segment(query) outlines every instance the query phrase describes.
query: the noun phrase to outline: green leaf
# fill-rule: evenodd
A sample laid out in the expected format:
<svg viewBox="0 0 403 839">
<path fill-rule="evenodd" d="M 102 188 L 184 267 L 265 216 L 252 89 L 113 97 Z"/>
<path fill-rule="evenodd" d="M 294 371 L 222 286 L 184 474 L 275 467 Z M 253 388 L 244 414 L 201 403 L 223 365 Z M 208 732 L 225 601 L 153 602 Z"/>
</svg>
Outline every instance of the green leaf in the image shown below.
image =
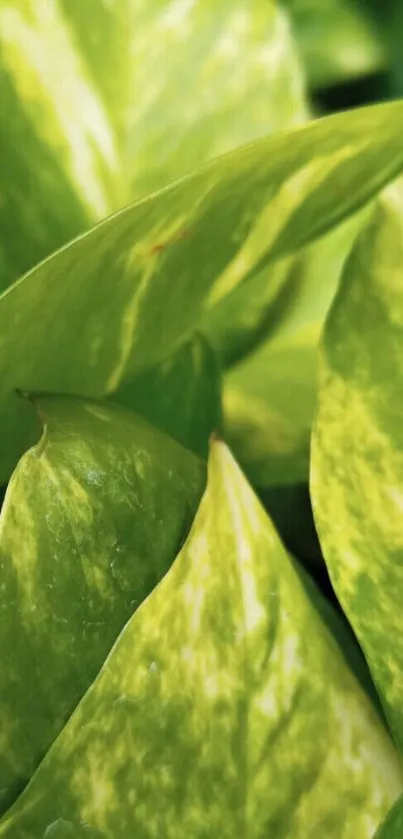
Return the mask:
<svg viewBox="0 0 403 839">
<path fill-rule="evenodd" d="M 321 120 L 295 132 L 261 140 L 216 160 L 195 174 L 112 217 L 47 260 L 0 297 L 0 370 L 1 394 L 0 431 L 3 442 L 0 477 L 7 476 L 33 436 L 30 417 L 18 416 L 14 388 L 30 391 L 71 392 L 97 398 L 112 393 L 131 380 L 142 369 L 162 360 L 192 331 L 204 307 L 212 307 L 269 263 L 304 246 L 359 208 L 403 167 L 402 125 L 403 101 L 360 110 Z"/>
<path fill-rule="evenodd" d="M 401 49 L 401 42 L 403 30 L 403 7 L 400 0 L 389 0 L 384 4 L 378 0 L 361 0 L 361 4 L 366 8 L 378 33 L 378 37 L 382 38 L 387 59 L 387 67 L 383 85 L 385 98 L 398 98 L 403 93 L 403 69 Z"/>
<path fill-rule="evenodd" d="M 137 0 L 133 28 L 133 58 L 134 88 L 139 94 L 133 98 L 128 143 L 132 157 L 132 192 L 136 195 L 150 193 L 215 157 L 265 135 L 294 126 L 308 117 L 303 78 L 287 15 L 273 2 L 259 1 L 249 4 L 239 0 Z"/>
<path fill-rule="evenodd" d="M 319 615 L 269 521 L 223 443 L 212 444 L 208 486 L 187 541 L 170 571 L 126 626 L 98 676 L 25 791 L 0 825 L 1 839 L 41 839 L 45 836 L 100 837 L 161 836 L 172 839 L 248 836 L 320 837 L 354 839 L 368 839 L 403 786 L 398 756 L 372 706 L 351 673 L 340 650 Z"/>
<path fill-rule="evenodd" d="M 238 284 L 220 299 L 207 307 L 200 324 L 210 343 L 219 353 L 225 366 L 233 366 L 257 348 L 272 332 L 286 329 L 322 318 L 333 295 L 344 259 L 367 212 L 367 208 L 344 223 L 330 225 L 332 232 L 296 258 L 282 259 L 265 267 L 260 271 L 256 269 L 246 283 Z M 296 196 L 300 195 L 301 206 L 304 207 L 305 189 L 301 183 L 301 188 L 295 188 Z M 288 199 L 284 196 L 276 218 L 280 220 Z M 321 165 L 321 152 L 318 146 L 318 158 L 312 167 Z M 270 216 L 266 221 L 269 235 L 272 223 Z M 339 186 L 332 192 L 339 197 Z M 306 220 L 302 216 L 300 222 L 302 228 Z"/>
<path fill-rule="evenodd" d="M 403 797 L 401 797 L 391 809 L 376 833 L 374 839 L 401 839 L 403 832 Z"/>
<path fill-rule="evenodd" d="M 69 17 L 76 18 L 77 30 L 71 28 L 65 13 L 66 2 L 42 0 L 0 0 L 0 98 L 3 117 L 0 128 L 1 171 L 0 176 L 0 288 L 3 288 L 54 250 L 123 203 L 127 197 L 118 146 L 119 142 L 114 126 L 112 98 L 117 97 L 122 73 L 117 78 L 115 57 L 123 55 L 120 13 L 106 13 L 103 0 L 93 0 L 90 27 L 81 8 L 79 23 L 77 3 L 70 4 Z M 77 37 L 78 29 L 103 43 L 107 20 L 106 56 L 103 46 L 99 75 L 94 76 Z M 121 13 L 125 15 L 126 0 L 118 0 Z"/>
<path fill-rule="evenodd" d="M 204 313 L 200 322 L 200 328 L 220 357 L 224 368 L 229 368 L 238 363 L 264 341 L 265 337 L 275 328 L 278 320 L 287 309 L 295 292 L 292 267 L 293 256 L 270 264 L 246 282 L 240 284 L 215 305 Z"/>
<path fill-rule="evenodd" d="M 196 334 L 160 364 L 141 373 L 131 382 L 115 394 L 113 400 L 145 417 L 150 423 L 164 431 L 184 446 L 204 457 L 207 456 L 209 438 L 212 432 L 220 430 L 222 425 L 221 408 L 221 372 L 217 357 L 202 335 Z"/>
<path fill-rule="evenodd" d="M 308 328 L 299 332 L 287 343 L 271 346 L 270 342 L 249 358 L 226 377 L 223 399 L 225 436 L 253 484 L 264 487 L 296 483 L 306 481 L 309 471 L 309 444 L 316 397 L 316 350 L 319 333 L 317 329 Z"/>
<path fill-rule="evenodd" d="M 329 234 L 298 254 L 270 265 L 246 283 L 238 287 L 221 302 L 206 314 L 201 326 L 218 353 L 227 367 L 238 363 L 267 341 L 271 344 L 271 340 L 291 336 L 293 340 L 295 332 L 308 324 L 321 322 L 329 306 L 337 285 L 343 263 L 355 237 L 369 211 L 367 207 L 353 218 L 339 225 Z"/>
<path fill-rule="evenodd" d="M 178 0 L 120 0 L 114 3 L 92 0 L 90 6 L 81 0 L 0 0 L 0 96 L 3 118 L 0 128 L 1 173 L 0 178 L 0 289 L 4 287 L 57 248 L 130 200 L 169 182 L 218 154 L 268 133 L 296 124 L 305 117 L 304 93 L 298 61 L 284 14 L 273 4 L 257 3 L 246 9 L 244 3 L 225 0 L 190 2 Z"/>
<path fill-rule="evenodd" d="M 337 642 L 351 670 L 364 690 L 371 700 L 386 725 L 386 721 L 381 703 L 373 683 L 367 663 L 361 649 L 347 620 L 342 612 L 325 596 L 321 594 L 313 577 L 299 563 L 295 565 L 306 593 L 314 605 L 321 619 Z"/>
<path fill-rule="evenodd" d="M 316 366 L 317 346 L 324 318 L 335 292 L 344 261 L 368 211 L 365 210 L 298 255 L 278 263 L 280 271 L 287 272 L 282 291 L 272 305 L 270 329 L 266 323 L 266 342 L 225 375 L 224 395 L 225 434 L 252 483 L 262 487 L 277 486 L 307 481 L 309 472 L 309 452 L 310 436 L 316 400 Z"/>
<path fill-rule="evenodd" d="M 315 516 L 322 547 L 337 595 L 364 651 L 398 745 L 403 749 L 403 645 L 401 607 L 403 541 L 402 530 L 403 486 L 403 429 L 401 420 L 403 384 L 402 345 L 403 337 L 403 294 L 401 276 L 403 253 L 403 192 L 401 184 L 393 187 L 381 200 L 371 222 L 359 240 L 346 267 L 341 287 L 331 311 L 326 328 L 320 366 L 319 408 L 313 435 L 311 479 Z"/>
<path fill-rule="evenodd" d="M 1 655 L 0 708 L 0 809 L 5 810 L 30 776 L 99 670 L 124 624 L 170 566 L 189 528 L 205 485 L 205 468 L 202 462 L 144 421 L 123 409 L 70 398 L 42 397 L 36 402 L 46 429 L 40 443 L 23 457 L 9 484 L 1 517 L 0 532 L 0 645 Z"/>
<path fill-rule="evenodd" d="M 323 87 L 373 73 L 384 68 L 386 61 L 383 39 L 364 9 L 353 0 L 320 0 L 282 0 L 292 16 L 296 36 L 310 85 L 314 87 Z"/>
</svg>

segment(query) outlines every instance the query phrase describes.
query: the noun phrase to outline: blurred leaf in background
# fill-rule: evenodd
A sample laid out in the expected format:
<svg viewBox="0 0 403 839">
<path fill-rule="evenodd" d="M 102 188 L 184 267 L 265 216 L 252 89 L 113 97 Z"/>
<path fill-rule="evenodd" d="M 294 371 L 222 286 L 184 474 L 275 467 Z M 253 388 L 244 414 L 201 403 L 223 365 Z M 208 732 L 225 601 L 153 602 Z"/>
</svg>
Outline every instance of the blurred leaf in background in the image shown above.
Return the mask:
<svg viewBox="0 0 403 839">
<path fill-rule="evenodd" d="M 0 289 L 4 287 L 55 249 L 127 200 L 119 145 L 117 109 L 121 100 L 119 88 L 128 73 L 120 15 L 125 13 L 126 0 L 118 4 L 120 11 L 107 12 L 102 0 L 94 0 L 91 17 L 91 39 L 97 42 L 106 41 L 111 73 L 105 74 L 105 55 L 100 54 L 99 74 L 89 62 L 76 33 L 80 23 L 71 10 L 67 18 L 62 1 L 34 0 L 0 0 L 0 97 L 2 113 L 0 128 L 0 152 L 2 164 L 0 175 Z"/>
<path fill-rule="evenodd" d="M 248 9 L 243 2 L 179 0 L 158 2 L 123 0 L 109 5 L 100 0 L 0 0 L 0 98 L 3 118 L 0 125 L 0 151 L 2 166 L 0 177 L 0 290 L 64 243 L 126 203 L 202 165 L 208 159 L 248 141 L 300 122 L 306 115 L 302 75 L 285 14 L 273 4 L 255 4 Z"/>
<path fill-rule="evenodd" d="M 352 0 L 283 0 L 283 4 L 290 12 L 294 30 L 306 73 L 309 86 L 314 89 L 372 74 L 383 69 L 387 60 L 386 52 L 383 41 L 371 17 L 363 5 Z"/>
<path fill-rule="evenodd" d="M 134 88 L 128 136 L 129 168 L 132 175 L 132 191 L 134 195 L 147 194 L 180 176 L 200 167 L 202 163 L 254 139 L 298 124 L 307 118 L 304 81 L 287 16 L 276 3 L 257 2 L 248 4 L 241 0 L 141 0 L 135 4 L 136 12 L 132 35 L 132 53 Z"/>
<path fill-rule="evenodd" d="M 355 4 L 359 6 L 371 15 L 379 35 L 383 42 L 385 54 L 387 58 L 387 82 L 384 93 L 385 98 L 389 96 L 397 97 L 403 95 L 403 55 L 402 51 L 403 33 L 403 5 L 400 0 L 355 0 Z"/>
</svg>

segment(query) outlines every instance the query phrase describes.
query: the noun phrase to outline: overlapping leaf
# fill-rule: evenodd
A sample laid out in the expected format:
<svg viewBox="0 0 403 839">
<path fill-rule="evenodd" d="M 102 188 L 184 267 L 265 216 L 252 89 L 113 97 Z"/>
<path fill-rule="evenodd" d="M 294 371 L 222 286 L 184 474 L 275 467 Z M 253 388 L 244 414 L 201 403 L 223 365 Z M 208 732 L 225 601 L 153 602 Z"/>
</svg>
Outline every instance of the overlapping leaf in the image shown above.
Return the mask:
<svg viewBox="0 0 403 839">
<path fill-rule="evenodd" d="M 0 0 L 0 96 L 2 112 L 0 131 L 0 290 L 78 233 L 135 197 L 162 186 L 218 154 L 263 135 L 295 124 L 305 116 L 304 93 L 297 59 L 284 14 L 272 3 L 245 4 L 226 0 L 172 0 L 168 2 L 121 0 L 115 3 L 92 0 L 90 9 L 80 0 Z"/>
<path fill-rule="evenodd" d="M 267 266 L 246 282 L 239 285 L 215 305 L 203 313 L 199 326 L 219 356 L 224 369 L 233 367 L 254 351 L 275 328 L 276 320 L 284 318 L 286 310 L 295 291 L 292 273 L 293 257 L 280 260 Z"/>
<path fill-rule="evenodd" d="M 403 205 L 401 185 L 395 185 L 383 198 L 370 224 L 355 248 L 346 268 L 340 292 L 336 298 L 326 329 L 321 360 L 319 406 L 313 437 L 312 468 L 312 486 L 315 514 L 321 543 L 338 597 L 358 637 L 383 700 L 392 729 L 399 746 L 403 749 L 403 651 L 401 607 L 403 542 L 402 529 L 403 490 L 403 431 L 402 420 L 403 367 L 402 356 L 403 328 Z"/>
<path fill-rule="evenodd" d="M 189 449 L 205 457 L 207 456 L 209 438 L 212 433 L 220 430 L 222 423 L 221 398 L 221 373 L 219 361 L 216 354 L 201 334 L 195 334 L 162 363 L 141 373 L 131 382 L 114 395 L 114 400 L 145 417 L 148 421 L 168 434 Z"/>
<path fill-rule="evenodd" d="M 0 475 L 6 476 L 33 435 L 29 416 L 19 416 L 13 389 L 73 392 L 96 397 L 110 393 L 132 379 L 138 371 L 166 357 L 195 324 L 203 305 L 213 307 L 272 259 L 286 255 L 303 246 L 362 205 L 403 167 L 402 127 L 403 103 L 397 102 L 322 120 L 294 132 L 266 139 L 220 158 L 193 175 L 108 219 L 31 272 L 0 298 L 0 430 L 3 442 Z"/>
<path fill-rule="evenodd" d="M 85 54 L 69 26 L 61 0 L 0 0 L 0 94 L 2 117 L 0 131 L 1 170 L 0 175 L 0 289 L 54 250 L 120 205 L 126 197 L 117 138 L 112 115 L 112 97 L 118 98 L 118 89 L 123 71 L 117 74 L 116 60 L 124 61 L 122 40 L 119 34 L 119 13 L 106 13 L 102 0 L 92 2 L 91 26 L 84 22 L 83 8 L 77 20 L 78 28 L 105 44 L 103 20 L 107 15 L 107 37 L 96 77 L 89 71 Z M 127 3 L 123 0 L 118 4 L 124 16 Z M 106 101 L 107 90 L 113 84 L 113 95 Z M 105 48 L 108 56 L 108 69 L 106 73 Z M 69 16 L 73 15 L 72 3 Z"/>
<path fill-rule="evenodd" d="M 316 399 L 316 365 L 317 345 L 324 318 L 336 289 L 343 264 L 354 239 L 367 216 L 367 209 L 300 254 L 290 260 L 279 263 L 279 269 L 287 272 L 282 295 L 271 308 L 271 328 L 265 342 L 241 363 L 228 372 L 224 380 L 224 402 L 226 436 L 253 484 L 263 487 L 308 481 L 310 436 Z"/>
<path fill-rule="evenodd" d="M 189 537 L 171 570 L 126 626 L 99 675 L 22 796 L 0 825 L 1 839 L 41 839 L 45 837 L 94 837 L 163 836 L 167 839 L 287 836 L 368 839 L 403 785 L 398 758 L 369 701 L 353 677 L 340 650 L 320 618 L 274 530 L 225 446 L 214 442 L 210 461 L 208 486 Z"/>
<path fill-rule="evenodd" d="M 70 398 L 40 398 L 37 404 L 46 427 L 40 443 L 22 458 L 8 488 L 0 522 L 0 651 L 1 669 L 0 692 L 0 810 L 4 811 L 30 776 L 99 670 L 126 621 L 167 570 L 188 531 L 205 485 L 205 467 L 201 461 L 138 417 L 122 409 Z"/>
</svg>

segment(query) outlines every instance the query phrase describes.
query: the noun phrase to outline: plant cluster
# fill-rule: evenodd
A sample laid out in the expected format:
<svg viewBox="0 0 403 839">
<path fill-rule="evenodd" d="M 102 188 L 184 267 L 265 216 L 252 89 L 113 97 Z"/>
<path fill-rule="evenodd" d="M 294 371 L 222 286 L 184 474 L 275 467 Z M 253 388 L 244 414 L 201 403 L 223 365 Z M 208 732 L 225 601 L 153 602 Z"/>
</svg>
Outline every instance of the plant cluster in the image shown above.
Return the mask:
<svg viewBox="0 0 403 839">
<path fill-rule="evenodd" d="M 403 65 L 399 51 L 403 20 L 400 2 L 337 0 L 253 0 L 0 0 L 0 483 L 5 487 L 0 522 L 0 839 L 372 839 L 403 839 L 403 646 L 401 603 L 403 588 L 403 97 Z"/>
</svg>

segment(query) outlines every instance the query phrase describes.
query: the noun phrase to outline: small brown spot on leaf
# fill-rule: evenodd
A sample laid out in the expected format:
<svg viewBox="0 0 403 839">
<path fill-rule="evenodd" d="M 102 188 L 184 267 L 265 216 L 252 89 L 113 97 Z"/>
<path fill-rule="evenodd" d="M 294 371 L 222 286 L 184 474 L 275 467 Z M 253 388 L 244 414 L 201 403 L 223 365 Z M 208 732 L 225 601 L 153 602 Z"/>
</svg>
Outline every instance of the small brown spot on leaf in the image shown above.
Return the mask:
<svg viewBox="0 0 403 839">
<path fill-rule="evenodd" d="M 162 252 L 164 250 L 169 246 L 183 240 L 189 236 L 191 229 L 185 229 L 180 231 L 170 238 L 164 241 L 155 244 L 151 246 L 149 253 L 151 255 L 155 255 Z"/>
</svg>

